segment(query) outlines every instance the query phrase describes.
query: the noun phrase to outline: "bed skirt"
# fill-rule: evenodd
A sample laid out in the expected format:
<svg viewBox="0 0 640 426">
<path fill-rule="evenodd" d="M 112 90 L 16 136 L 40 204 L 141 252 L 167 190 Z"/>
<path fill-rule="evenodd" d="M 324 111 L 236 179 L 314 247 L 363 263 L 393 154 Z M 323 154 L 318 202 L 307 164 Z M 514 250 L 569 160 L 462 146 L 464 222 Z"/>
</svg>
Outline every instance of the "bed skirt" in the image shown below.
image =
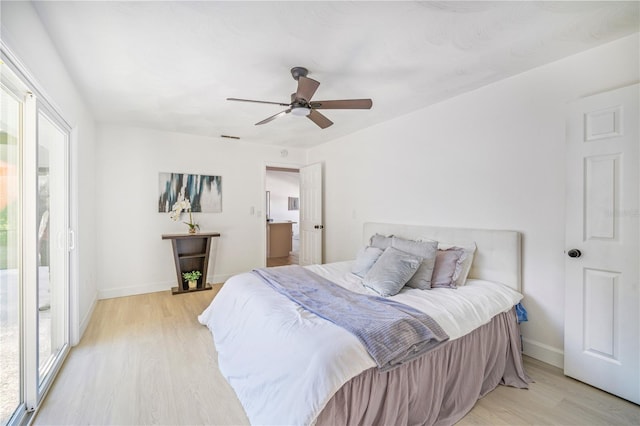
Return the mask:
<svg viewBox="0 0 640 426">
<path fill-rule="evenodd" d="M 453 425 L 471 410 L 477 400 L 501 384 L 527 389 L 531 379 L 525 374 L 520 349 L 520 332 L 514 309 L 496 316 L 487 324 L 458 339 L 444 343 L 423 356 L 382 374 L 377 368 L 370 368 L 347 382 L 329 401 L 316 420 L 316 425 Z"/>
</svg>

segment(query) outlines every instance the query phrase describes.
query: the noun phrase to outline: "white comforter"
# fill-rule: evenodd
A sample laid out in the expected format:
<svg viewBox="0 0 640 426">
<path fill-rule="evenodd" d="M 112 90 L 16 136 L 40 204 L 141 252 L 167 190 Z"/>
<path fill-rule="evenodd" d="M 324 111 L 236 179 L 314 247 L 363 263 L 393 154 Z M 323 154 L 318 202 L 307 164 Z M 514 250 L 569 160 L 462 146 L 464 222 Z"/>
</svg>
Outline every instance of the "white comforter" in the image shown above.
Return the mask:
<svg viewBox="0 0 640 426">
<path fill-rule="evenodd" d="M 308 312 L 270 288 L 255 274 L 243 273 L 229 279 L 209 306 L 197 319 L 212 331 L 221 372 L 234 389 L 252 424 L 311 424 L 335 392 L 351 378 L 376 365 L 358 339 L 343 329 Z M 435 319 L 453 340 L 490 321 L 495 315 L 509 310 L 522 299 L 522 295 L 502 284 L 478 280 L 468 280 L 466 285 L 455 290 L 447 289 L 418 290 L 406 287 L 393 299 L 423 311 Z M 359 293 L 377 295 L 363 286 L 359 277 L 349 272 L 352 262 L 339 262 L 330 264 L 308 266 L 311 270 L 346 288 Z"/>
</svg>

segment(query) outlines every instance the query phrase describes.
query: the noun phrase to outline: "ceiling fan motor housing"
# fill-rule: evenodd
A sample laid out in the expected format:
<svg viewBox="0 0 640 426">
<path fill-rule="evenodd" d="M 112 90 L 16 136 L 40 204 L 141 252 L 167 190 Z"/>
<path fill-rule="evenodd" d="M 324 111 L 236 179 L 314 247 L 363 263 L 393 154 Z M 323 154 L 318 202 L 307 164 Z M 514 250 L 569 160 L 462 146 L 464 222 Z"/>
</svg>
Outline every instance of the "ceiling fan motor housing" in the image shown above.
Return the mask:
<svg viewBox="0 0 640 426">
<path fill-rule="evenodd" d="M 307 76 L 308 72 L 307 68 L 301 67 L 294 67 L 291 69 L 291 73 L 293 77 L 296 81 L 298 80 L 300 76 L 305 77 Z"/>
</svg>

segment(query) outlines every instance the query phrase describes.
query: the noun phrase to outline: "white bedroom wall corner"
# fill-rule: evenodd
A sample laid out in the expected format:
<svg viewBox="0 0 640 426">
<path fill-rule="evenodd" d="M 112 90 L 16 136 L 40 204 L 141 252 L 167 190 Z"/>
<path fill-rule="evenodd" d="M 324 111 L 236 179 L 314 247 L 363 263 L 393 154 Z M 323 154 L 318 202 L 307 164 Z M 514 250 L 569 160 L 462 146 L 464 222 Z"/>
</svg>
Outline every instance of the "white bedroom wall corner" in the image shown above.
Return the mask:
<svg viewBox="0 0 640 426">
<path fill-rule="evenodd" d="M 529 338 L 524 337 L 523 340 L 523 353 L 526 355 L 544 362 L 559 368 L 563 368 L 564 364 L 564 352 L 560 349 L 550 346 Z"/>
<path fill-rule="evenodd" d="M 84 335 L 92 317 L 96 307 L 98 300 L 98 294 L 96 290 L 93 301 L 84 315 L 81 319 L 79 323 L 78 333 L 77 336 L 73 336 L 73 340 L 71 341 L 71 345 L 75 346 L 80 343 L 80 341 Z"/>
<path fill-rule="evenodd" d="M 70 219 L 70 227 L 73 231 L 73 242 L 74 248 L 71 252 L 71 320 L 71 344 L 76 345 L 81 340 L 96 303 L 97 299 L 97 285 L 95 276 L 96 254 L 96 241 L 94 237 L 96 225 L 95 208 L 95 149 L 96 141 L 95 122 L 89 110 L 80 108 L 77 124 L 73 126 L 70 143 L 70 158 L 71 162 L 70 179 L 71 200 Z"/>
<path fill-rule="evenodd" d="M 97 261 L 97 241 L 95 237 L 95 230 L 98 226 L 96 215 L 96 146 L 96 134 L 95 123 L 88 110 L 84 113 L 85 121 L 91 120 L 92 126 L 82 125 L 78 127 L 77 161 L 73 169 L 72 180 L 75 186 L 74 193 L 77 198 L 77 209 L 76 242 L 78 254 L 77 277 L 78 286 L 84 282 L 84 287 L 79 288 L 79 318 L 81 318 L 79 339 L 84 334 L 83 322 L 85 318 L 90 318 L 97 300 L 97 290 L 98 286 L 95 272 Z"/>
</svg>

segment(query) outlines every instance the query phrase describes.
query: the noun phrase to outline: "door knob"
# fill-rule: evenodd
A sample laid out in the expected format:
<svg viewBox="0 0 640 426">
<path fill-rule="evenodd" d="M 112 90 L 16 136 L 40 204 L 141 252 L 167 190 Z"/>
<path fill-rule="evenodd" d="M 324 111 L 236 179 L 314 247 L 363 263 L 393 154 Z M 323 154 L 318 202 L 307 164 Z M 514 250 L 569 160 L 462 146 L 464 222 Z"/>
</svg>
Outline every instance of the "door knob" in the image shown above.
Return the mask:
<svg viewBox="0 0 640 426">
<path fill-rule="evenodd" d="M 580 257 L 582 253 L 581 252 L 580 250 L 576 249 L 572 249 L 567 252 L 567 253 L 569 257 L 576 258 Z"/>
<path fill-rule="evenodd" d="M 323 225 L 315 225 L 314 228 L 317 229 L 322 229 L 324 228 Z"/>
</svg>

